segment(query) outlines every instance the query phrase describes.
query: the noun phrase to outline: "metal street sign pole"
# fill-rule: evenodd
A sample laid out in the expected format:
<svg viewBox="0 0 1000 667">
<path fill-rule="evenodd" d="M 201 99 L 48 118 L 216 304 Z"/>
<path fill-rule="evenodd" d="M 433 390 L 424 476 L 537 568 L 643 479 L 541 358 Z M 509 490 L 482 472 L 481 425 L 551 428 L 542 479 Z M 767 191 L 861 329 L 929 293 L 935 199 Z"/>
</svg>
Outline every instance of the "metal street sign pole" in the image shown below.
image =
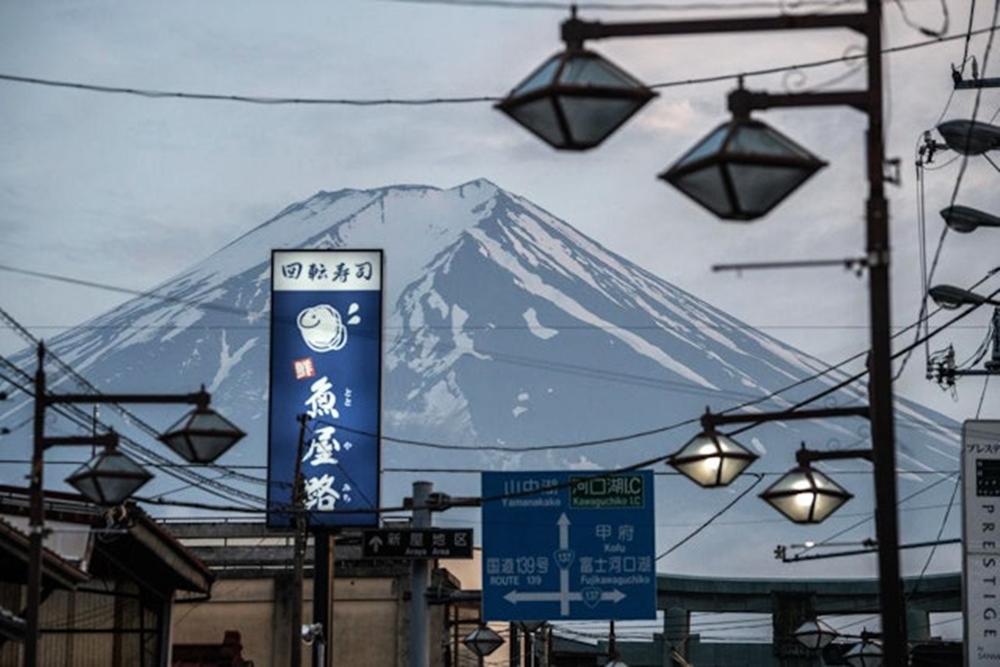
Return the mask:
<svg viewBox="0 0 1000 667">
<path fill-rule="evenodd" d="M 411 602 L 410 661 L 411 667 L 428 667 L 429 663 L 428 632 L 429 634 L 426 593 L 429 583 L 429 563 L 426 558 L 412 560 L 411 566 Z M 432 524 L 431 513 L 428 502 L 433 487 L 432 483 L 419 481 L 413 483 L 413 501 L 412 526 L 417 529 L 430 528 Z"/>
</svg>

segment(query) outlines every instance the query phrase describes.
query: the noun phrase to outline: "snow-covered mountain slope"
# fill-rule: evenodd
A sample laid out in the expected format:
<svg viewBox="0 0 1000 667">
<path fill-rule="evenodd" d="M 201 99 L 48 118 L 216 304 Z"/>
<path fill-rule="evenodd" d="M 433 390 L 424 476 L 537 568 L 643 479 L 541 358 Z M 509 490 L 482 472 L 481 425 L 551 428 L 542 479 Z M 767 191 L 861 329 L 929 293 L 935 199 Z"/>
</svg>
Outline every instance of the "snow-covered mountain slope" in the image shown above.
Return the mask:
<svg viewBox="0 0 1000 667">
<path fill-rule="evenodd" d="M 696 420 L 709 406 L 715 413 L 743 405 L 748 412 L 782 410 L 845 379 L 838 371 L 820 376 L 826 365 L 741 322 L 601 246 L 547 212 L 483 179 L 447 190 L 415 185 L 321 193 L 291 206 L 170 281 L 50 342 L 51 350 L 104 392 L 190 391 L 205 383 L 217 408 L 250 434 L 221 464 L 262 465 L 266 461 L 270 260 L 272 248 L 384 248 L 386 284 L 383 377 L 383 506 L 399 506 L 414 479 L 433 479 L 438 490 L 455 495 L 476 495 L 480 469 L 620 468 L 677 451 L 698 429 Z M 869 446 L 864 420 L 831 419 L 766 424 L 737 437 L 762 455 L 749 475 L 726 490 L 703 491 L 658 463 L 658 539 L 661 569 L 699 572 L 750 559 L 753 572 L 796 574 L 770 557 L 775 545 L 827 538 L 857 522 L 838 541 L 872 538 L 870 466 L 851 460 L 823 465 L 858 497 L 826 525 L 807 529 L 794 527 L 754 496 L 794 463 L 793 451 L 802 441 L 817 449 Z M 896 414 L 901 498 L 917 494 L 901 506 L 903 542 L 934 539 L 944 517 L 950 518 L 944 537 L 958 536 L 958 505 L 948 511 L 958 463 L 958 424 L 901 399 Z M 862 405 L 867 387 L 858 381 L 825 398 L 822 405 Z M 756 481 L 756 487 L 694 539 L 670 549 Z M 822 571 L 874 572 L 874 559 L 831 566 L 826 560 Z M 436 517 L 441 525 L 476 522 L 475 513 L 454 511 Z M 222 481 L 263 497 L 264 487 L 237 475 Z M 162 428 L 171 416 L 137 410 Z M 31 370 L 32 357 L 27 353 L 18 364 Z"/>
</svg>

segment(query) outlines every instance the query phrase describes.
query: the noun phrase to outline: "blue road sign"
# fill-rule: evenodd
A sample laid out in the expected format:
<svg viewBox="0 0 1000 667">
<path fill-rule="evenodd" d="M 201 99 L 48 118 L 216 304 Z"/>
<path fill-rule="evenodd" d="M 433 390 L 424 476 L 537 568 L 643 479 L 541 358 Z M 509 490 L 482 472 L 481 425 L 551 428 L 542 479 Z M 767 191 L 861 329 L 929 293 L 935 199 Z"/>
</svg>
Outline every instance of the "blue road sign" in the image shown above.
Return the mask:
<svg viewBox="0 0 1000 667">
<path fill-rule="evenodd" d="M 488 621 L 653 619 L 656 615 L 655 535 L 652 471 L 608 473 L 559 471 L 555 472 L 483 472 L 482 477 L 483 564 L 482 603 L 483 618 Z"/>
</svg>

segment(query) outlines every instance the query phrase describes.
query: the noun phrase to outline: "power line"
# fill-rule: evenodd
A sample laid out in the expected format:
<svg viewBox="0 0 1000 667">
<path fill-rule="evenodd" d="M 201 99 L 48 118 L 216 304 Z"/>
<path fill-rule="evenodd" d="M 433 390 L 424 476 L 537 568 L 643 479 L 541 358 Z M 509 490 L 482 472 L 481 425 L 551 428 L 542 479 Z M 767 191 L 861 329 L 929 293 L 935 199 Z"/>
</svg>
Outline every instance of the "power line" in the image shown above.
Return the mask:
<svg viewBox="0 0 1000 667">
<path fill-rule="evenodd" d="M 746 491 L 733 501 L 728 504 L 710 518 L 680 542 L 659 557 L 663 557 L 691 539 L 703 530 L 711 523 L 734 506 L 738 500 L 742 499 L 749 491 Z M 618 469 L 607 471 L 603 474 L 612 475 L 623 472 L 645 468 L 657 464 L 669 458 L 669 455 L 656 457 Z M 852 382 L 856 381 L 865 375 L 866 371 L 846 379 L 812 398 L 801 402 L 793 407 L 799 407 L 814 401 L 821 397 L 847 385 Z M 958 314 L 950 321 L 933 332 L 928 334 L 928 337 L 934 335 L 947 327 L 951 324 L 963 318 L 975 310 L 979 306 L 973 306 Z M 362 512 L 368 514 L 373 512 L 384 513 L 393 513 L 407 510 L 405 507 L 396 507 L 390 508 L 382 507 L 375 509 L 366 509 Z M 686 420 L 679 424 L 675 424 L 667 427 L 653 430 L 641 433 L 644 435 L 659 433 L 690 423 L 695 420 Z M 787 387 L 785 389 L 772 393 L 770 397 L 764 397 L 733 409 L 738 409 L 767 400 L 776 396 L 782 391 L 787 391 Z M 13 325 L 19 326 L 10 316 L 0 309 L 0 315 L 4 316 L 10 320 Z M 909 497 L 912 497 L 937 485 L 937 482 L 929 487 L 923 488 Z M 899 355 L 907 353 L 909 349 L 905 349 L 892 356 L 896 359 Z M 590 443 L 570 443 L 570 446 L 585 446 Z M 913 343 L 914 346 L 924 343 L 922 337 Z M 496 500 L 499 498 L 480 498 L 482 502 Z M 835 368 L 831 367 L 816 376 L 819 377 Z M 606 439 L 608 442 L 625 439 L 626 438 L 616 438 L 614 439 Z M 75 373 L 68 367 L 66 367 L 71 374 Z M 796 387 L 802 381 L 792 384 Z M 30 336 L 26 331 L 22 334 Z M 79 377 L 80 381 L 86 382 L 86 381 Z M 344 513 L 350 513 L 353 511 L 349 510 Z M 628 437 L 636 437 L 634 434 Z M 762 477 L 758 477 L 758 483 Z M 215 480 L 207 480 L 211 482 L 215 482 Z M 869 516 L 867 520 L 872 520 Z M 551 449 L 551 446 L 545 449 Z M 946 477 L 938 482 L 943 481 Z"/>
<path fill-rule="evenodd" d="M 423 441 L 382 435 L 384 441 L 447 450 L 479 450 L 486 449 L 498 451 L 534 451 L 558 449 L 570 449 L 608 444 L 660 434 L 686 426 L 696 422 L 697 417 L 670 425 L 624 435 L 571 443 L 523 447 L 506 447 L 490 445 L 471 445 L 465 446 Z M 756 397 L 732 409 L 737 410 L 772 399 L 794 388 L 816 380 L 863 356 L 863 352 L 852 356 L 820 372 L 791 384 L 762 397 Z M 866 370 L 842 380 L 818 395 L 806 399 L 796 404 L 800 406 L 813 402 L 858 380 L 866 374 Z M 969 314 L 970 310 L 957 316 L 936 331 L 918 339 L 914 344 L 895 354 L 894 358 L 903 354 Z M 241 310 L 190 301 L 192 306 L 204 309 L 216 308 L 225 312 L 244 313 Z M 524 363 L 544 363 L 541 361 L 507 355 Z M 164 298 L 164 296 L 149 292 L 142 292 L 143 295 L 155 298 Z M 35 338 L 23 330 L 21 336 L 27 336 L 26 340 L 37 342 Z M 89 286 L 101 288 L 101 284 L 82 281 Z M 61 281 L 75 281 L 75 279 L 59 275 Z M 37 271 L 29 273 L 47 278 L 51 274 L 41 274 Z M 0 309 L 0 315 L 11 321 L 11 317 Z M 897 336 L 917 325 L 911 325 L 901 330 Z M 0 269 L 20 271 L 6 266 L 0 265 Z M 155 436 L 155 430 L 150 427 L 148 432 Z M 593 372 L 590 368 L 581 370 Z M 751 425 L 737 432 L 751 428 Z"/>
<path fill-rule="evenodd" d="M 518 366 L 551 370 L 562 373 L 575 374 L 617 381 L 634 386 L 672 389 L 692 394 L 710 395 L 717 398 L 723 395 L 737 399 L 752 399 L 757 397 L 749 392 L 720 391 L 695 385 L 688 382 L 673 381 L 661 378 L 559 362 L 548 359 L 533 358 L 492 350 L 485 350 L 494 360 Z M 154 291 L 133 290 L 54 274 L 22 269 L 0 264 L 0 270 L 100 289 L 104 288 L 117 292 L 133 293 L 144 298 L 159 299 L 169 303 L 181 303 L 203 311 L 212 311 L 238 315 L 243 318 L 249 315 L 249 311 L 191 299 L 184 299 Z M 643 330 L 662 331 L 662 326 L 652 325 L 640 327 L 623 326 L 595 327 L 600 330 L 611 331 L 636 331 Z M 559 325 L 559 329 L 590 331 L 596 328 L 586 325 L 573 325 L 566 327 Z M 527 326 L 505 327 L 496 328 L 524 331 Z M 761 331 L 756 327 L 744 325 L 735 329 Z M 226 330 L 231 327 L 220 325 L 219 329 Z M 484 327 L 484 330 L 494 331 L 494 327 Z M 121 329 L 121 325 L 116 325 L 116 329 Z"/>
<path fill-rule="evenodd" d="M 666 551 L 656 556 L 655 560 L 658 561 L 665 557 L 692 539 L 705 529 L 719 517 L 725 513 L 741 500 L 763 480 L 763 475 L 758 474 L 748 473 L 754 475 L 755 479 L 753 483 L 722 508 L 715 513 L 693 531 L 676 543 Z"/>
<path fill-rule="evenodd" d="M 55 79 L 0 73 L 0 81 L 99 93 L 135 96 L 153 99 L 169 99 L 195 101 L 229 102 L 275 106 L 292 106 L 296 105 L 372 107 L 389 106 L 427 106 L 493 103 L 503 100 L 503 96 L 487 95 L 447 97 L 405 98 L 345 98 L 254 96 L 226 93 L 203 93 L 95 84 Z M 710 83 L 734 79 L 741 75 L 745 78 L 820 67 L 862 59 L 866 55 L 846 54 L 841 57 L 783 66 L 719 75 L 652 84 L 650 88 L 665 88 Z M 937 38 L 901 46 L 885 48 L 881 53 L 890 54 L 935 45 L 958 39 L 967 39 L 966 34 Z M 969 33 L 976 35 L 988 32 L 993 28 L 986 28 Z"/>
<path fill-rule="evenodd" d="M 617 11 L 621 12 L 718 10 L 723 11 L 758 9 L 785 9 L 783 2 L 769 2 L 765 0 L 723 3 L 724 2 L 693 2 L 681 3 L 649 2 L 616 4 L 604 2 L 579 2 L 575 3 L 537 0 L 381 0 L 402 4 L 450 6 L 472 8 L 543 10 L 556 10 L 567 13 L 572 7 L 585 11 Z M 860 0 L 800 0 L 795 6 L 829 8 L 860 2 Z"/>
<path fill-rule="evenodd" d="M 156 99 L 176 99 L 196 101 L 218 101 L 280 106 L 285 105 L 312 105 L 368 107 L 377 106 L 417 106 L 495 102 L 503 98 L 490 96 L 423 98 L 389 98 L 371 99 L 349 98 L 287 97 L 251 96 L 235 94 L 185 92 L 101 85 L 0 73 L 0 80 L 11 82 L 60 88 L 67 88 L 91 92 L 128 95 Z"/>
<path fill-rule="evenodd" d="M 262 504 L 264 499 L 218 481 L 190 468 L 164 468 L 167 474 L 177 479 L 195 483 L 208 492 L 230 500 L 234 496 L 252 504 Z M 108 429 L 79 406 L 71 405 L 52 405 L 53 410 L 78 425 L 93 428 L 98 425 Z M 122 434 L 119 434 L 120 445 L 125 449 L 143 458 L 145 462 L 152 461 L 161 464 L 169 464 L 169 460 L 154 450 L 144 446 Z M 78 385 L 95 394 L 95 400 L 101 393 L 97 388 L 51 351 L 45 356 L 50 362 L 58 367 Z M 128 421 L 154 438 L 159 435 L 156 429 L 120 405 L 113 405 L 112 408 Z M 36 345 L 40 343 L 11 316 L 0 307 L 0 318 L 8 322 L 24 339 Z M 34 395 L 30 385 L 31 376 L 0 356 L 5 366 L 16 369 L 27 384 L 17 386 L 29 396 Z M 233 471 L 226 471 L 229 475 L 245 478 L 249 481 L 260 483 L 259 479 Z M 211 463 L 208 467 L 220 470 L 226 469 Z"/>
</svg>

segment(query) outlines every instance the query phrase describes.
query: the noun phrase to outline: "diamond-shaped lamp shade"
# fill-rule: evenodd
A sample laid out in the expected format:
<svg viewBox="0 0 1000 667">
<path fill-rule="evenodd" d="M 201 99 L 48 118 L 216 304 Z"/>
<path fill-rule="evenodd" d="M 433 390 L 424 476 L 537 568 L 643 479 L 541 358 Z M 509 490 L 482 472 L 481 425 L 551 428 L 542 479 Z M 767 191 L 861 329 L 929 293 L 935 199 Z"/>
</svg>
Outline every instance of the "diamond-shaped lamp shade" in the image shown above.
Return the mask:
<svg viewBox="0 0 1000 667">
<path fill-rule="evenodd" d="M 722 124 L 659 176 L 721 219 L 748 221 L 761 218 L 827 163 L 764 123 L 747 118 L 735 117 L 731 121 Z"/>
<path fill-rule="evenodd" d="M 668 464 L 701 486 L 706 487 L 720 487 L 728 485 L 751 464 L 759 457 L 728 436 L 712 431 L 706 431 L 698 434 L 668 460 Z"/>
<path fill-rule="evenodd" d="M 209 463 L 214 461 L 234 444 L 245 436 L 244 432 L 213 410 L 206 407 L 199 407 L 189 413 L 160 435 L 159 440 L 167 445 L 185 460 L 192 463 Z"/>
<path fill-rule="evenodd" d="M 995 149 L 1000 148 L 1000 127 L 978 121 L 959 119 L 944 122 L 936 126 L 938 130 L 948 147 L 957 152 L 966 155 L 979 155 Z"/>
<path fill-rule="evenodd" d="M 481 626 L 467 635 L 463 640 L 463 644 L 478 656 L 483 657 L 489 655 L 499 648 L 504 642 L 503 638 L 493 630 L 486 626 Z"/>
<path fill-rule="evenodd" d="M 793 635 L 798 642 L 804 646 L 812 650 L 818 650 L 822 649 L 832 642 L 838 636 L 838 632 L 826 623 L 818 619 L 812 619 L 806 621 L 796 629 Z"/>
<path fill-rule="evenodd" d="M 798 466 L 777 480 L 759 496 L 793 522 L 803 524 L 815 524 L 823 521 L 841 506 L 854 496 L 823 473 L 806 466 Z"/>
<path fill-rule="evenodd" d="M 865 639 L 850 649 L 843 655 L 843 659 L 852 667 L 882 667 L 883 663 L 883 651 L 881 643 L 877 640 Z"/>
<path fill-rule="evenodd" d="M 121 503 L 152 478 L 151 474 L 134 461 L 116 450 L 105 450 L 73 473 L 65 480 L 96 505 L 113 506 Z"/>
<path fill-rule="evenodd" d="M 623 70 L 598 54 L 581 48 L 570 48 L 553 56 L 513 89 L 506 98 L 494 106 L 556 149 L 581 151 L 597 146 L 657 94 Z"/>
</svg>

